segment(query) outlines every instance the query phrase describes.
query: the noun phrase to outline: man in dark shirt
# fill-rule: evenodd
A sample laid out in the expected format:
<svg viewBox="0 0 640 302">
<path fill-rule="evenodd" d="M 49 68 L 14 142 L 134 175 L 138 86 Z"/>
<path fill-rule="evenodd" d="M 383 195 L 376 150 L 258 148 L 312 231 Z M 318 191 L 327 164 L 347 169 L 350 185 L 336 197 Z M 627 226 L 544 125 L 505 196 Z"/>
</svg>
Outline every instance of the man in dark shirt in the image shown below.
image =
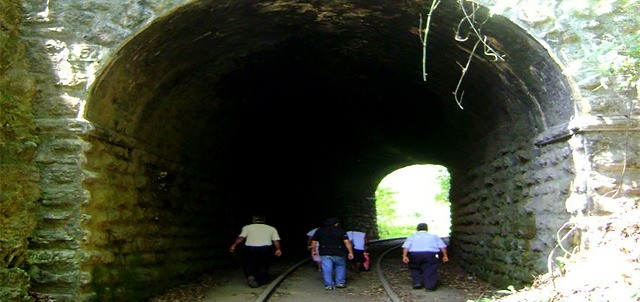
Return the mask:
<svg viewBox="0 0 640 302">
<path fill-rule="evenodd" d="M 345 230 L 339 227 L 339 220 L 333 216 L 324 220 L 324 226 L 319 228 L 313 235 L 311 245 L 311 250 L 312 256 L 319 254 L 321 258 L 323 281 L 326 290 L 333 290 L 335 287 L 340 288 L 346 288 L 346 283 L 347 259 L 353 259 L 353 249 Z M 335 280 L 334 277 L 334 268 L 335 270 Z M 316 250 L 316 245 L 319 248 Z"/>
</svg>

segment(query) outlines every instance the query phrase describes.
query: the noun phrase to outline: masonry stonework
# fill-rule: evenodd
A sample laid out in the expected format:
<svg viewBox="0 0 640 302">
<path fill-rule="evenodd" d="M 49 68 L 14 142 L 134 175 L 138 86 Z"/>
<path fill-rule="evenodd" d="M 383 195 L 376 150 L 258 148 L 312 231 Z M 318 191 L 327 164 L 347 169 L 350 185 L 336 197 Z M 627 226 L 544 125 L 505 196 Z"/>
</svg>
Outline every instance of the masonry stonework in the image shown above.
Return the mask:
<svg viewBox="0 0 640 302">
<path fill-rule="evenodd" d="M 268 49 L 293 28 L 304 30 L 315 26 L 332 33 L 358 28 L 373 10 L 319 1 L 296 5 L 263 4 L 260 13 L 283 13 L 286 25 L 243 24 L 260 31 L 231 35 L 238 21 L 254 8 L 247 1 L 118 1 L 61 1 L 0 0 L 0 52 L 1 132 L 2 234 L 0 238 L 0 297 L 4 301 L 29 301 L 29 295 L 46 295 L 64 301 L 139 301 L 208 270 L 225 264 L 229 240 L 234 237 L 248 206 L 234 198 L 235 192 L 227 187 L 235 176 L 222 171 L 224 158 L 216 163 L 217 153 L 190 151 L 184 144 L 194 141 L 192 147 L 216 138 L 222 155 L 234 140 L 213 130 L 205 132 L 166 120 L 166 131 L 157 133 L 144 124 L 149 115 L 177 111 L 194 119 L 208 110 L 222 110 L 229 129 L 235 127 L 243 114 L 211 103 L 228 93 L 221 84 L 212 88 L 210 107 L 180 108 L 151 103 L 141 110 L 126 106 L 126 94 L 96 88 L 112 79 L 121 91 L 135 91 L 138 96 L 155 95 L 162 85 L 134 88 L 137 79 L 168 76 L 164 74 L 136 74 L 138 66 L 170 66 L 176 62 L 143 60 L 165 54 L 160 51 L 116 65 L 129 48 L 135 48 L 133 39 L 147 30 L 149 44 L 191 34 L 176 21 L 189 12 L 212 12 L 209 23 L 229 26 L 191 38 L 195 50 L 197 41 L 215 38 L 221 44 L 237 45 L 257 32 L 274 30 L 258 43 L 224 52 L 218 57 L 217 70 L 239 69 L 251 53 Z M 491 65 L 477 56 L 478 65 L 511 75 L 528 69 L 527 76 L 549 85 L 520 85 L 531 95 L 546 95 L 548 99 L 529 102 L 512 90 L 493 96 L 515 107 L 532 107 L 530 117 L 508 111 L 498 119 L 484 115 L 488 126 L 450 135 L 468 135 L 467 157 L 452 168 L 452 244 L 465 269 L 498 285 L 528 284 L 535 274 L 546 272 L 558 251 L 557 234 L 567 235 L 566 246 L 585 249 L 596 248 L 607 233 L 607 227 L 616 217 L 637 209 L 640 194 L 638 87 L 627 85 L 628 76 L 619 72 L 608 73 L 599 66 L 605 53 L 613 61 L 614 52 L 603 52 L 640 31 L 640 22 L 620 0 L 592 8 L 581 1 L 510 1 L 507 7 L 500 1 L 478 0 L 479 4 L 491 8 L 516 26 L 502 28 L 518 32 L 499 41 L 506 44 L 511 37 L 529 35 L 541 45 L 514 44 L 511 65 Z M 320 189 L 311 184 L 290 194 L 299 202 L 319 191 L 336 198 L 325 206 L 343 209 L 345 214 L 357 218 L 353 225 L 375 227 L 375 208 L 366 198 L 376 190 L 373 186 L 393 168 L 412 163 L 413 156 L 376 169 L 357 162 L 329 178 Z M 237 178 L 267 195 L 274 186 L 258 187 L 273 174 L 250 172 Z M 277 190 L 276 198 L 266 199 L 260 194 L 250 206 L 291 207 L 276 200 L 289 198 L 285 190 Z M 427 12 L 429 4 L 408 0 L 400 6 L 387 8 L 402 13 Z M 331 51 L 338 54 L 365 49 L 363 41 L 355 39 Z M 158 99 L 200 99 L 206 96 L 186 93 L 182 95 L 160 95 Z M 433 29 L 439 39 L 451 38 L 449 27 L 438 32 L 438 23 Z M 92 100 L 106 105 L 92 108 L 93 120 L 84 114 Z M 442 3 L 442 11 L 458 11 L 456 3 Z M 303 218 L 290 218 L 294 226 L 307 229 Z M 152 26 L 168 23 L 166 31 L 149 32 Z M 325 159 L 320 155 L 289 170 Z M 261 143 L 254 152 L 263 152 L 273 146 Z M 212 78 L 223 78 L 223 72 L 209 70 Z M 177 65 L 167 73 L 185 72 Z M 538 47 L 546 49 L 546 56 L 536 54 Z M 393 55 L 373 56 L 383 62 Z M 387 147 L 385 155 L 402 148 Z M 317 209 L 318 219 L 329 210 Z M 518 60 L 530 55 L 539 61 Z M 162 50 L 175 50 L 173 45 L 163 45 Z M 213 162 L 205 171 L 199 164 Z M 376 158 L 368 164 L 388 162 Z M 351 178 L 358 181 L 335 184 Z M 145 130 L 149 137 L 136 136 Z M 370 53 L 358 52 L 365 59 Z"/>
</svg>

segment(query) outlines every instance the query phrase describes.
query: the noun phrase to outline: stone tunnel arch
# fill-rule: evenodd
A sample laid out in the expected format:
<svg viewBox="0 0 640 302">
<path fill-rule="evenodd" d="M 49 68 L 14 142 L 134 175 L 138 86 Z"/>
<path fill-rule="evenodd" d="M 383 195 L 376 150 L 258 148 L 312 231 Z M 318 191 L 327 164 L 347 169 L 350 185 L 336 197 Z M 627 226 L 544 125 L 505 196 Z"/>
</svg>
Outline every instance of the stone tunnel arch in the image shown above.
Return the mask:
<svg viewBox="0 0 640 302">
<path fill-rule="evenodd" d="M 226 264 L 228 243 L 253 211 L 263 212 L 291 244 L 317 221 L 335 213 L 355 224 L 375 225 L 375 212 L 359 212 L 384 176 L 403 166 L 428 162 L 449 166 L 452 178 L 452 246 L 465 268 L 499 285 L 530 281 L 532 274 L 543 270 L 546 254 L 553 246 L 555 233 L 569 217 L 564 205 L 574 176 L 572 152 L 562 134 L 578 107 L 571 84 L 545 46 L 515 24 L 498 15 L 490 17 L 481 30 L 508 59 L 502 63 L 480 54 L 474 55 L 461 87 L 465 91 L 464 110 L 458 109 L 452 94 L 460 77 L 458 62 L 466 62 L 474 43 L 453 41 L 453 30 L 464 16 L 455 2 L 442 3 L 433 16 L 427 51 L 428 79 L 422 82 L 422 48 L 417 30 L 418 22 L 426 8 L 419 2 L 371 3 L 270 3 L 197 1 L 175 9 L 129 39 L 111 56 L 90 89 L 85 116 L 94 129 L 83 136 L 87 143 L 84 185 L 91 197 L 82 207 L 82 225 L 87 235 L 81 247 L 86 254 L 82 268 L 91 278 L 80 291 L 105 301 L 121 299 L 123 295 L 144 297 L 212 267 Z M 488 11 L 481 9 L 477 16 L 487 17 Z"/>
</svg>

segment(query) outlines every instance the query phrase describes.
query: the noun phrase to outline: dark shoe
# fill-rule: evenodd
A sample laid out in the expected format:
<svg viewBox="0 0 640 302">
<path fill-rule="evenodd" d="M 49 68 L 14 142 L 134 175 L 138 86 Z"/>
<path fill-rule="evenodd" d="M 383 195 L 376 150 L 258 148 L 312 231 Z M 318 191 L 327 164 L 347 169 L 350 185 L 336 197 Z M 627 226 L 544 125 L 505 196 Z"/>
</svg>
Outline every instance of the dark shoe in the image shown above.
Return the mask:
<svg viewBox="0 0 640 302">
<path fill-rule="evenodd" d="M 325 286 L 325 290 L 332 290 L 335 288 L 332 286 Z"/>
<path fill-rule="evenodd" d="M 336 287 L 339 288 L 345 288 L 348 286 L 345 284 L 337 284 Z"/>
<path fill-rule="evenodd" d="M 419 284 L 415 284 L 411 287 L 414 289 L 421 289 L 422 287 L 423 286 Z"/>
<path fill-rule="evenodd" d="M 435 288 L 431 289 L 427 289 L 429 288 L 425 289 L 427 292 L 434 292 L 435 290 Z"/>
<path fill-rule="evenodd" d="M 259 285 L 254 276 L 249 276 L 247 279 L 247 281 L 250 287 L 254 288 L 259 287 Z"/>
</svg>

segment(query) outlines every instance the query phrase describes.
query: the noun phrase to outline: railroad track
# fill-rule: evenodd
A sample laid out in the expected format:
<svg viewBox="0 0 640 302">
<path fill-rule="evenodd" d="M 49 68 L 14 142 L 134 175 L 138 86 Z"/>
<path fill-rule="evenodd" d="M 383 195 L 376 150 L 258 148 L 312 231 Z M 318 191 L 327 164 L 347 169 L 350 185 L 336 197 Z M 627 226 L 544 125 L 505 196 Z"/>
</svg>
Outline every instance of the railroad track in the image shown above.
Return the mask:
<svg viewBox="0 0 640 302">
<path fill-rule="evenodd" d="M 412 289 L 410 276 L 405 264 L 401 262 L 399 250 L 404 238 L 370 241 L 368 248 L 372 261 L 370 271 L 357 273 L 351 270 L 347 272 L 347 289 L 324 290 L 321 273 L 309 257 L 294 259 L 279 259 L 272 264 L 271 274 L 275 277 L 271 283 L 257 288 L 250 288 L 246 283 L 239 264 L 236 268 L 213 272 L 198 283 L 175 288 L 177 293 L 151 298 L 148 302 L 272 302 L 405 302 L 421 301 L 456 302 L 476 301 L 483 297 L 489 297 L 495 288 L 466 274 L 454 261 L 441 266 L 441 284 L 435 292 Z"/>
<path fill-rule="evenodd" d="M 348 271 L 348 288 L 328 291 L 323 289 L 321 272 L 315 271 L 315 264 L 311 265 L 310 259 L 303 260 L 293 265 L 269 284 L 253 302 L 276 302 L 299 301 L 311 302 L 318 301 L 351 301 L 355 302 L 362 301 L 385 301 L 400 302 L 401 300 L 383 273 L 382 264 L 385 257 L 391 252 L 400 248 L 404 238 L 392 239 L 371 241 L 367 246 L 372 260 L 370 272 L 360 272 Z M 398 255 L 393 254 L 394 259 L 399 262 Z"/>
</svg>

